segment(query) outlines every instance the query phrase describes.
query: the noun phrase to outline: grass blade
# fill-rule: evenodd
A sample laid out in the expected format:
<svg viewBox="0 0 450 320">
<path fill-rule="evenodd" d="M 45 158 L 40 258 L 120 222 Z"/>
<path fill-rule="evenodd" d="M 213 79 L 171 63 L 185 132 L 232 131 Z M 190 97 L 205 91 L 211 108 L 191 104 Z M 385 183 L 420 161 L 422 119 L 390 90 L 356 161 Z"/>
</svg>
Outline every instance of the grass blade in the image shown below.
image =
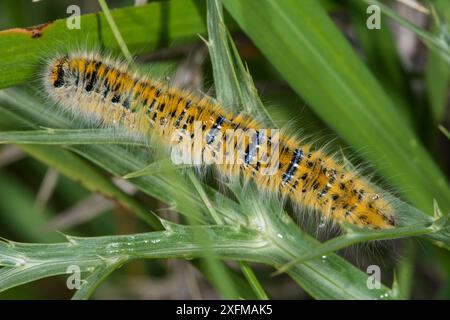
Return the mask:
<svg viewBox="0 0 450 320">
<path fill-rule="evenodd" d="M 117 43 L 121 50 L 125 58 L 129 64 L 133 64 L 133 59 L 129 50 L 115 22 L 107 5 L 105 0 L 98 0 L 98 2 L 109 25 L 113 34 L 116 39 Z"/>
<path fill-rule="evenodd" d="M 260 300 L 269 300 L 269 298 L 253 271 L 246 262 L 240 261 L 239 264 L 241 269 L 256 295 Z"/>
<path fill-rule="evenodd" d="M 53 53 L 63 49 L 77 49 L 80 45 L 97 48 L 104 48 L 117 53 L 119 49 L 116 39 L 107 22 L 103 13 L 82 15 L 80 20 L 81 32 L 74 32 L 66 27 L 66 19 L 62 19 L 29 29 L 16 28 L 0 32 L 0 41 L 2 45 L 0 49 L 0 72 L 2 76 L 0 80 L 0 89 L 26 82 L 35 77 L 37 69 L 42 58 L 43 52 Z M 111 15 L 122 35 L 127 41 L 127 46 L 131 52 L 145 53 L 166 45 L 178 45 L 198 39 L 198 34 L 205 34 L 206 28 L 203 18 L 199 9 L 202 5 L 202 0 L 174 0 L 169 2 L 163 1 L 153 2 L 143 6 L 123 8 L 111 11 Z"/>
<path fill-rule="evenodd" d="M 72 145 L 95 144 L 113 144 L 137 146 L 147 147 L 147 144 L 122 134 L 115 133 L 111 130 L 99 129 L 57 129 L 47 128 L 44 130 L 12 131 L 6 131 L 0 132 L 0 144 L 23 144 L 46 145 Z"/>
</svg>

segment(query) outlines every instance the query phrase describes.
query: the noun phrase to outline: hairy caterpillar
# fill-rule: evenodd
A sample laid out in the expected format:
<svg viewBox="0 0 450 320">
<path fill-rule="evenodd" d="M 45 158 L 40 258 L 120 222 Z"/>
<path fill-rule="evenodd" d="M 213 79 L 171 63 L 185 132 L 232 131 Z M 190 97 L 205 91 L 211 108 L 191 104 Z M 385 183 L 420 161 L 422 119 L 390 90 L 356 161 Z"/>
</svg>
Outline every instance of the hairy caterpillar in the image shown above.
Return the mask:
<svg viewBox="0 0 450 320">
<path fill-rule="evenodd" d="M 76 114 L 80 113 L 108 125 L 117 125 L 130 131 L 146 135 L 149 131 L 156 132 L 166 144 L 173 145 L 194 136 L 195 123 L 200 123 L 202 131 L 206 132 L 200 152 L 215 152 L 219 146 L 233 150 L 224 140 L 229 130 L 235 130 L 234 148 L 237 144 L 243 152 L 243 161 L 236 163 L 217 164 L 218 169 L 226 173 L 241 173 L 248 179 L 253 179 L 260 188 L 279 193 L 284 197 L 288 197 L 296 204 L 317 210 L 326 218 L 338 222 L 347 222 L 357 226 L 375 229 L 386 229 L 394 226 L 393 209 L 387 200 L 377 194 L 374 188 L 356 173 L 350 171 L 320 150 L 314 150 L 308 145 L 282 135 L 278 139 L 277 145 L 279 149 L 276 170 L 271 175 L 263 174 L 263 161 L 254 161 L 255 155 L 262 144 L 261 140 L 271 143 L 276 139 L 270 132 L 263 135 L 263 126 L 248 116 L 229 112 L 209 99 L 201 99 L 188 93 L 139 75 L 120 62 L 91 53 L 73 53 L 59 56 L 49 61 L 44 76 L 45 90 L 56 102 Z M 255 139 L 243 137 L 250 131 L 254 132 Z M 274 156 L 269 153 L 267 157 Z"/>
</svg>

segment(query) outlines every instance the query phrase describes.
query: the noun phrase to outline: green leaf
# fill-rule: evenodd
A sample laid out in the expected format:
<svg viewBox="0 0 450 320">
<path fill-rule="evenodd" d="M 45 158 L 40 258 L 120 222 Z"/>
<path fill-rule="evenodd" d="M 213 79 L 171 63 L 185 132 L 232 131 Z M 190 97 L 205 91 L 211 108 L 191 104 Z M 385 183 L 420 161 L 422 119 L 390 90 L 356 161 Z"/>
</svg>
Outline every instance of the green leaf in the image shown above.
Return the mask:
<svg viewBox="0 0 450 320">
<path fill-rule="evenodd" d="M 81 44 L 90 48 L 105 48 L 111 51 L 118 52 L 119 47 L 103 13 L 81 15 L 81 31 L 71 30 L 66 27 L 66 19 L 61 19 L 28 29 L 17 28 L 0 31 L 0 54 L 1 58 L 0 63 L 0 88 L 6 87 L 26 82 L 36 75 L 42 57 L 46 52 L 48 56 L 62 50 L 73 50 L 78 48 Z M 123 8 L 111 11 L 111 15 L 122 35 L 127 41 L 127 45 L 131 52 L 144 53 L 168 45 L 179 45 L 197 39 L 197 35 L 206 33 L 206 27 L 199 8 L 202 4 L 202 0 L 174 0 L 170 1 L 154 2 L 144 6 Z"/>
</svg>

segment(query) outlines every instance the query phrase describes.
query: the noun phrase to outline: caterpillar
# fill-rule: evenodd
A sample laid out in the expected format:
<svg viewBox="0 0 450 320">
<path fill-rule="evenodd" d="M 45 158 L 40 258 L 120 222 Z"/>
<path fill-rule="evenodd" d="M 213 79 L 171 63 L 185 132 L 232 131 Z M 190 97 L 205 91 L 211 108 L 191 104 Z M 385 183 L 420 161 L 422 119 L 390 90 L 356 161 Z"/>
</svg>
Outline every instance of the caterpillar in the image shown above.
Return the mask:
<svg viewBox="0 0 450 320">
<path fill-rule="evenodd" d="M 279 193 L 297 205 L 313 209 L 329 220 L 339 223 L 346 222 L 359 227 L 374 229 L 386 229 L 395 226 L 393 208 L 389 201 L 377 193 L 376 189 L 357 173 L 350 170 L 320 149 L 315 151 L 309 144 L 300 142 L 283 134 L 276 135 L 264 129 L 263 125 L 248 115 L 231 113 L 211 99 L 198 97 L 187 91 L 181 90 L 139 74 L 129 66 L 116 60 L 93 53 L 74 52 L 69 54 L 61 54 L 48 61 L 43 77 L 45 91 L 56 103 L 76 114 L 81 114 L 90 119 L 95 119 L 106 125 L 117 126 L 129 131 L 144 135 L 153 132 L 167 145 L 172 147 L 183 142 L 195 144 L 189 140 L 194 136 L 195 127 L 198 123 L 205 134 L 199 150 L 202 154 L 208 152 L 215 154 L 222 147 L 228 155 L 238 153 L 232 147 L 242 150 L 242 161 L 217 164 L 218 170 L 224 173 L 241 174 L 247 179 L 253 179 L 261 190 Z M 279 150 L 275 169 L 270 175 L 262 171 L 267 168 L 267 160 L 275 158 L 275 152 L 266 152 L 265 161 L 255 156 L 261 151 L 263 144 L 276 144 Z M 231 144 L 228 139 L 230 129 L 235 133 Z"/>
</svg>

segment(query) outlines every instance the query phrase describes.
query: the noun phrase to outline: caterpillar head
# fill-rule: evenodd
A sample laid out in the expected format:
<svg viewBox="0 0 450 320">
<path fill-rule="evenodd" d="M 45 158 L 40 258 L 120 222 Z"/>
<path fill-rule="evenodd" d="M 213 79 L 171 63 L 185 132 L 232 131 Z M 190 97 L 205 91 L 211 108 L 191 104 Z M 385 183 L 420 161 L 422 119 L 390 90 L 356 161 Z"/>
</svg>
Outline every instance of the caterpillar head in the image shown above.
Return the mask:
<svg viewBox="0 0 450 320">
<path fill-rule="evenodd" d="M 49 77 L 50 81 L 50 85 L 55 88 L 60 88 L 67 84 L 68 78 L 68 74 L 70 73 L 70 69 L 69 60 L 67 56 L 62 56 L 62 57 L 55 59 L 51 65 L 50 64 Z"/>
</svg>

